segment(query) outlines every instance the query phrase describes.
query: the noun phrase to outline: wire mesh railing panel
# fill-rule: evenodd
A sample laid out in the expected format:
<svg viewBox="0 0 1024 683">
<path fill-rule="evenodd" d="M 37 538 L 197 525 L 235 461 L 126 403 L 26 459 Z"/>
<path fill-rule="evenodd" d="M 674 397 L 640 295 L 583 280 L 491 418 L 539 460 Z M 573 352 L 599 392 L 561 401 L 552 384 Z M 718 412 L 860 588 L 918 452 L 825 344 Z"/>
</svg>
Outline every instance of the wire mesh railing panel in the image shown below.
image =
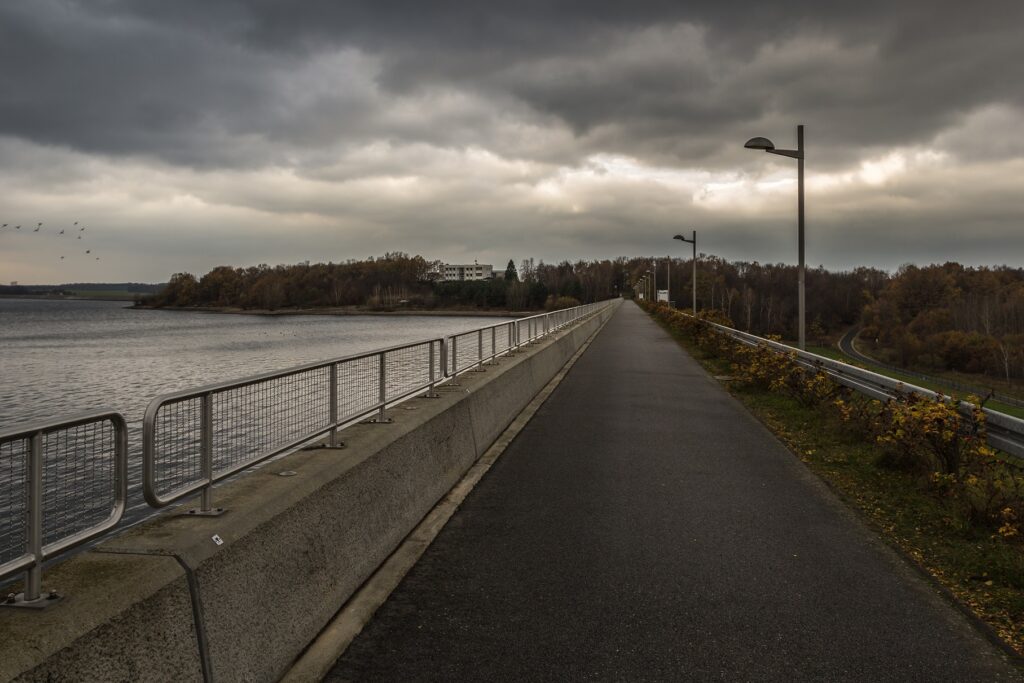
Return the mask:
<svg viewBox="0 0 1024 683">
<path fill-rule="evenodd" d="M 162 404 L 156 415 L 152 432 L 153 436 L 153 489 L 161 495 L 204 480 L 201 466 L 202 430 L 202 398 L 198 396 Z"/>
<path fill-rule="evenodd" d="M 380 402 L 380 355 L 374 355 L 340 362 L 337 369 L 338 384 L 337 389 L 339 422 L 344 422 L 361 416 L 373 410 Z"/>
<path fill-rule="evenodd" d="M 385 352 L 385 374 L 386 400 L 390 401 L 428 387 L 431 382 L 431 348 L 433 342 L 406 347 Z"/>
<path fill-rule="evenodd" d="M 43 545 L 47 545 L 103 523 L 109 516 L 116 503 L 116 450 L 117 438 L 114 425 L 109 421 L 97 421 L 48 432 L 42 436 L 43 508 Z"/>
<path fill-rule="evenodd" d="M 28 538 L 27 504 L 29 477 L 28 461 L 30 440 L 26 438 L 14 438 L 0 443 L 0 481 L 4 482 L 0 489 L 0 565 L 24 555 Z"/>
<path fill-rule="evenodd" d="M 511 348 L 513 341 L 511 332 L 512 328 L 509 324 L 492 328 L 489 336 L 493 347 L 492 352 L 495 355 L 506 352 Z"/>
<path fill-rule="evenodd" d="M 479 344 L 480 339 L 477 331 L 473 331 L 452 336 L 452 342 L 449 347 L 452 358 L 449 366 L 456 373 L 463 371 L 478 363 L 480 359 Z"/>
<path fill-rule="evenodd" d="M 302 439 L 327 429 L 330 425 L 330 366 L 322 366 L 217 391 L 212 394 L 212 451 L 214 475 L 233 469 L 247 462 L 255 461 L 286 448 Z"/>
</svg>

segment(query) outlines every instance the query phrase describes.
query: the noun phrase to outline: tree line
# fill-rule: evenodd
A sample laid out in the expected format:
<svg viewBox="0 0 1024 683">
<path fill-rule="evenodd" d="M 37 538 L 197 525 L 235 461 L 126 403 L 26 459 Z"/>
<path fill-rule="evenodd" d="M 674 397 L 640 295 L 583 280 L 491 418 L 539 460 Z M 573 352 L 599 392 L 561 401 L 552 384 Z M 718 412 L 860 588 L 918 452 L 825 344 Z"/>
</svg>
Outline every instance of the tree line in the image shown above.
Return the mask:
<svg viewBox="0 0 1024 683">
<path fill-rule="evenodd" d="M 988 374 L 1010 380 L 1024 376 L 1024 269 L 1007 267 L 965 267 L 957 262 L 923 267 L 904 265 L 887 281 L 877 297 L 865 307 L 863 315 L 864 329 L 862 335 L 885 359 L 902 365 Z"/>
<path fill-rule="evenodd" d="M 175 273 L 160 292 L 146 299 L 144 305 L 159 307 L 208 307 L 273 310 L 277 309 L 357 306 L 385 310 L 401 307 L 426 309 L 445 308 L 485 308 L 517 311 L 560 308 L 592 302 L 615 296 L 620 290 L 624 272 L 611 261 L 546 264 L 525 258 L 518 267 L 510 260 L 501 277 L 478 281 L 441 282 L 432 277 L 439 263 L 395 251 L 379 257 L 335 263 L 310 263 L 270 266 L 265 264 L 244 268 L 220 265 L 199 278 L 190 273 Z"/>
<path fill-rule="evenodd" d="M 656 272 L 659 290 L 671 280 L 669 298 L 681 309 L 689 308 L 692 297 L 692 260 L 638 257 L 553 263 L 523 259 L 517 265 L 510 259 L 500 278 L 478 281 L 441 282 L 431 277 L 439 264 L 418 256 L 395 252 L 361 260 L 240 268 L 222 265 L 198 278 L 188 273 L 176 273 L 161 291 L 147 300 L 149 306 L 270 309 L 358 306 L 373 309 L 455 309 L 478 308 L 519 311 L 559 308 L 634 294 L 635 286 L 648 271 Z M 866 266 L 842 272 L 810 267 L 806 273 L 808 341 L 819 344 L 852 326 L 864 325 L 863 338 L 877 345 L 876 352 L 886 360 L 904 365 L 988 373 L 1009 378 L 1024 376 L 1024 270 L 1006 267 L 967 267 L 954 263 L 921 267 L 906 265 L 893 274 Z M 722 311 L 737 328 L 760 335 L 771 334 L 794 340 L 797 332 L 796 265 L 732 261 L 701 253 L 697 260 L 697 308 Z"/>
</svg>

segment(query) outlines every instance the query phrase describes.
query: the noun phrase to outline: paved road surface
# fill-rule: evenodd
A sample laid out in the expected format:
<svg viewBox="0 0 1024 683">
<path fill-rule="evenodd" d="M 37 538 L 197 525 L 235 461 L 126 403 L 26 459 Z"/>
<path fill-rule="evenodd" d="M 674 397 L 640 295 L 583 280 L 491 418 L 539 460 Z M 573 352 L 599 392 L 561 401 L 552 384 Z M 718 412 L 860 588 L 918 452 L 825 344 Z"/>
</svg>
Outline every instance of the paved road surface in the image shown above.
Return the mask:
<svg viewBox="0 0 1024 683">
<path fill-rule="evenodd" d="M 995 681 L 1020 679 L 1004 657 L 926 582 L 863 527 L 812 474 L 634 305 L 626 303 L 618 312 L 337 664 L 328 681 L 720 680 L 724 681 L 861 680 Z"/>
</svg>

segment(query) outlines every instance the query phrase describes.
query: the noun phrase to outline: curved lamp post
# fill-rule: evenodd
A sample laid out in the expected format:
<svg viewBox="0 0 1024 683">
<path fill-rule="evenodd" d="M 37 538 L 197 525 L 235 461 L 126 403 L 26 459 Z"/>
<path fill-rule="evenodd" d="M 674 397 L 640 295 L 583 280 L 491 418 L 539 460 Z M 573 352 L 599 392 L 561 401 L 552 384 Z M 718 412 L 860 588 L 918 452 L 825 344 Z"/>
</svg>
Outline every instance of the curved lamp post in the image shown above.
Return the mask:
<svg viewBox="0 0 1024 683">
<path fill-rule="evenodd" d="M 648 296 L 648 301 L 653 301 L 654 285 L 652 281 L 655 277 L 650 269 L 645 271 L 647 275 L 648 291 L 647 298 Z"/>
<path fill-rule="evenodd" d="M 692 233 L 692 239 L 688 239 L 678 234 L 673 238 L 688 243 L 692 243 L 693 247 L 692 268 L 692 313 L 695 318 L 697 314 L 697 299 L 696 295 L 697 279 L 696 252 L 696 233 L 694 229 Z"/>
<path fill-rule="evenodd" d="M 805 350 L 806 327 L 805 292 L 805 257 L 804 236 L 805 230 L 804 207 L 804 125 L 797 125 L 797 150 L 786 150 L 776 149 L 774 145 L 769 139 L 762 137 L 753 137 L 745 143 L 744 147 L 751 149 L 762 150 L 769 153 L 797 159 L 798 163 L 798 294 L 799 337 L 798 345 L 801 350 Z"/>
</svg>

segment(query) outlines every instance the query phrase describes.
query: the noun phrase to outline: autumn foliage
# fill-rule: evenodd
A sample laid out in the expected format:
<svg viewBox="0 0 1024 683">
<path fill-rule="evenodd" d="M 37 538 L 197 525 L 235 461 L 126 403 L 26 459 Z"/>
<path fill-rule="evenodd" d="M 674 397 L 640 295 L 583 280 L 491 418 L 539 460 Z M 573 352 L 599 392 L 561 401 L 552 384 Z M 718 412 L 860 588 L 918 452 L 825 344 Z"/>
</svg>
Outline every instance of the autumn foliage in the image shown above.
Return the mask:
<svg viewBox="0 0 1024 683">
<path fill-rule="evenodd" d="M 879 449 L 878 465 L 883 468 L 905 472 L 914 477 L 954 508 L 968 525 L 987 528 L 1005 539 L 1019 539 L 1024 521 L 1024 470 L 986 444 L 986 417 L 977 398 L 965 404 L 955 399 L 934 398 L 911 392 L 900 393 L 886 402 L 865 398 L 833 380 L 826 372 L 797 363 L 795 353 L 784 353 L 764 343 L 754 347 L 737 341 L 707 323 L 711 322 L 731 326 L 731 322 L 719 311 L 701 312 L 696 318 L 665 306 L 641 302 L 642 306 L 673 331 L 690 340 L 711 355 L 730 361 L 733 381 L 737 385 L 783 394 L 802 405 L 834 415 L 846 428 L 875 443 Z"/>
</svg>

